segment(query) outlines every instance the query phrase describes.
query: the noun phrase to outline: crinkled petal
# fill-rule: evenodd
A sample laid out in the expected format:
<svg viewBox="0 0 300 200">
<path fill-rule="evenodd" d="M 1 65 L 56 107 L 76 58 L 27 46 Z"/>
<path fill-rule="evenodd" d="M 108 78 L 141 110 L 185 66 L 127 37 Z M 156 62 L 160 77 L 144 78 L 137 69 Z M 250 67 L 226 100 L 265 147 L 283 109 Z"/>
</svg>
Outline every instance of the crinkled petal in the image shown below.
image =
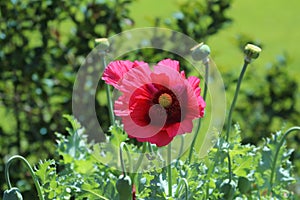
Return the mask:
<svg viewBox="0 0 300 200">
<path fill-rule="evenodd" d="M 165 59 L 163 60 L 158 63 L 157 62 L 157 66 L 162 67 L 169 67 L 177 71 L 178 73 L 179 71 L 180 66 L 178 61 L 169 59 Z"/>
<path fill-rule="evenodd" d="M 109 84 L 115 87 L 118 85 L 120 79 L 122 79 L 124 75 L 125 74 L 131 69 L 135 67 L 149 67 L 147 63 L 138 61 L 133 62 L 126 60 L 117 60 L 119 61 L 114 61 L 108 64 L 108 65 L 105 69 L 102 78 L 106 83 L 107 84 Z"/>
<path fill-rule="evenodd" d="M 140 88 L 147 84 L 151 84 L 152 82 L 150 77 L 152 72 L 151 71 L 149 67 L 134 67 L 136 68 L 132 68 L 129 72 L 125 74 L 119 82 L 119 84 L 116 88 L 118 89 L 125 94 L 125 93 L 129 94 L 133 93 L 136 89 Z"/>
<path fill-rule="evenodd" d="M 206 106 L 206 104 L 201 96 L 200 97 L 201 90 L 199 86 L 200 82 L 200 79 L 196 77 L 192 76 L 187 79 L 194 92 L 195 96 L 197 97 L 197 101 L 199 109 L 199 116 L 197 117 L 203 117 L 204 113 L 204 109 Z"/>
<path fill-rule="evenodd" d="M 163 130 L 159 132 L 151 137 L 147 138 L 135 138 L 140 142 L 149 142 L 153 144 L 155 144 L 159 147 L 168 145 L 173 139 L 173 137 L 170 137 L 167 132 L 168 131 Z"/>
</svg>

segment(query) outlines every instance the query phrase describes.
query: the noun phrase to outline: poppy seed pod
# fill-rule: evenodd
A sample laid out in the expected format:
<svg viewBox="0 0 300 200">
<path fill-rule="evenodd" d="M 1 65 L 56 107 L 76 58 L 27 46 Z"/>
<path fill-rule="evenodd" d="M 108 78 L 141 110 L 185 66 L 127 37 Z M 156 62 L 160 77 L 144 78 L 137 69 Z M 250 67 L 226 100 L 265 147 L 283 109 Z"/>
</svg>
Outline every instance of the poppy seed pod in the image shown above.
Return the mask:
<svg viewBox="0 0 300 200">
<path fill-rule="evenodd" d="M 249 61 L 250 63 L 251 59 L 255 59 L 258 58 L 261 51 L 261 48 L 255 45 L 251 44 L 247 44 L 244 49 L 244 51 L 247 61 Z"/>
<path fill-rule="evenodd" d="M 102 51 L 104 51 L 108 50 L 108 49 L 110 45 L 110 44 L 107 38 L 99 38 L 95 39 L 95 44 L 96 44 L 98 49 Z"/>
<path fill-rule="evenodd" d="M 201 60 L 205 62 L 207 58 L 210 54 L 211 50 L 210 52 L 210 47 L 208 45 L 201 43 L 197 45 L 191 49 L 192 53 L 192 57 L 195 61 L 199 61 Z"/>
</svg>

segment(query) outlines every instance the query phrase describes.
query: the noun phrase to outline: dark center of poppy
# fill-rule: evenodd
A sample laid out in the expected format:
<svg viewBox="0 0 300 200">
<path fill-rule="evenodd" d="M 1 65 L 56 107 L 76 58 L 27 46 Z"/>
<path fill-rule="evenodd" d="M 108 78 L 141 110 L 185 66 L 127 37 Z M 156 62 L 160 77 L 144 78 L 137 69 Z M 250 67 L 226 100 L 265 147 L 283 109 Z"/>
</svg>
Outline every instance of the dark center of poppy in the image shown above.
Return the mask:
<svg viewBox="0 0 300 200">
<path fill-rule="evenodd" d="M 167 94 L 168 93 L 164 93 L 160 95 L 158 99 L 158 101 L 161 106 L 165 108 L 168 108 L 172 103 L 172 99 L 171 95 Z"/>
</svg>

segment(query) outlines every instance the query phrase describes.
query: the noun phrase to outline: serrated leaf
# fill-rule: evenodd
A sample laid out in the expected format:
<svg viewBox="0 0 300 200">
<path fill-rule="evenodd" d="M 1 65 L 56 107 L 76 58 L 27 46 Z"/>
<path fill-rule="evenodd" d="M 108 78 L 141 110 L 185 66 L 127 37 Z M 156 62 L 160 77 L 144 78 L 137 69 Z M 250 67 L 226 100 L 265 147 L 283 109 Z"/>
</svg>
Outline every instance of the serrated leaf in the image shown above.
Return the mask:
<svg viewBox="0 0 300 200">
<path fill-rule="evenodd" d="M 92 187 L 91 185 L 87 184 L 83 184 L 81 187 L 81 189 L 89 193 L 90 194 L 92 199 L 96 198 L 99 199 L 106 200 L 110 200 L 97 192 L 99 192 L 99 190 L 96 190 L 98 189 Z"/>
<path fill-rule="evenodd" d="M 40 161 L 37 168 L 35 173 L 40 179 L 42 183 L 43 184 L 47 183 L 50 179 L 55 173 L 56 171 L 55 167 L 54 167 L 50 165 L 55 165 L 55 161 L 53 160 L 47 160 L 45 161 Z"/>
<path fill-rule="evenodd" d="M 278 131 L 269 138 L 266 139 L 264 145 L 261 150 L 262 158 L 261 156 L 260 164 L 258 170 L 258 171 L 261 175 L 262 176 L 264 181 L 264 185 L 261 187 L 270 188 L 270 181 L 273 168 L 274 170 L 273 184 L 272 187 L 276 187 L 276 185 L 286 186 L 288 184 L 295 179 L 291 175 L 292 170 L 292 166 L 289 160 L 290 154 L 291 156 L 291 151 L 286 149 L 284 144 L 280 149 L 277 156 L 277 160 L 275 162 L 275 157 L 278 146 L 279 145 L 283 135 L 282 131 Z"/>
</svg>

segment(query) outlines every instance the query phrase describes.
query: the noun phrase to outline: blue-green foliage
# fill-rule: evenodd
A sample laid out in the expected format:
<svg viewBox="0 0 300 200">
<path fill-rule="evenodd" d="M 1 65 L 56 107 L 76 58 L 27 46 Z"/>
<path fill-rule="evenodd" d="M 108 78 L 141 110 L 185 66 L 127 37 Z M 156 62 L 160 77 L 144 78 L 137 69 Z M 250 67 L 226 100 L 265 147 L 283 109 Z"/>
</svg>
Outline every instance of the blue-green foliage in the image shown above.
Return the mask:
<svg viewBox="0 0 300 200">
<path fill-rule="evenodd" d="M 270 186 L 270 176 L 276 151 L 283 135 L 280 130 L 270 138 L 266 138 L 261 146 L 247 145 L 242 145 L 239 128 L 236 125 L 236 129 L 228 144 L 223 137 L 219 138 L 214 148 L 212 148 L 207 157 L 200 159 L 195 153 L 193 162 L 189 163 L 184 158 L 177 160 L 173 160 L 172 167 L 173 197 L 168 197 L 168 185 L 167 172 L 166 168 L 158 169 L 147 173 L 133 174 L 129 174 L 133 178 L 136 191 L 136 198 L 145 200 L 156 199 L 186 199 L 186 194 L 183 186 L 179 184 L 182 178 L 186 178 L 188 185 L 188 194 L 187 199 L 193 200 L 204 199 L 230 199 L 234 198 L 247 199 L 255 199 L 259 198 L 264 199 L 272 198 L 277 199 L 292 199 L 293 195 L 288 186 L 295 181 L 292 175 L 292 166 L 289 160 L 292 151 L 287 149 L 285 145 L 280 149 L 276 163 L 274 180 L 272 189 Z M 42 184 L 44 196 L 48 199 L 69 199 L 73 198 L 80 199 L 119 199 L 115 186 L 116 182 L 121 172 L 103 165 L 99 156 L 108 151 L 101 149 L 101 144 L 94 145 L 94 150 L 88 142 L 84 130 L 77 121 L 73 117 L 69 115 L 65 116 L 71 124 L 73 128 L 67 128 L 69 135 L 65 136 L 57 133 L 57 153 L 61 159 L 57 162 L 50 160 L 39 163 L 36 168 L 36 174 Z M 107 140 L 119 145 L 123 141 L 129 141 L 119 125 L 115 125 L 111 130 L 112 136 L 107 136 Z M 227 155 L 228 150 L 231 156 L 233 175 L 229 186 L 228 183 L 228 162 L 226 154 Z M 130 152 L 139 151 L 134 145 L 128 144 Z M 111 156 L 107 153 L 105 156 Z"/>
</svg>

